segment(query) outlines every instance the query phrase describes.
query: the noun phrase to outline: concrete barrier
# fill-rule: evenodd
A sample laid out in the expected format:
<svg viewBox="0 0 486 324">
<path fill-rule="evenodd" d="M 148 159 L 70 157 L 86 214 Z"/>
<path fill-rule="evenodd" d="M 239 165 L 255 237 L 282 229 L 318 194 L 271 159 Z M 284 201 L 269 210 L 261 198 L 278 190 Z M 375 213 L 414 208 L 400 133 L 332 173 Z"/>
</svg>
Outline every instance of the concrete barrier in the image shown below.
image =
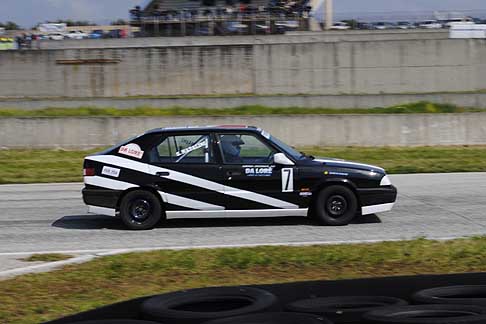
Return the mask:
<svg viewBox="0 0 486 324">
<path fill-rule="evenodd" d="M 318 36 L 291 36 L 282 38 L 264 38 L 260 41 L 246 42 L 234 36 L 233 40 L 215 38 L 210 42 L 193 45 L 187 40 L 170 40 L 171 44 L 149 47 L 67 49 L 51 50 L 0 51 L 0 98 L 20 98 L 63 97 L 80 98 L 144 96 L 207 95 L 233 95 L 250 94 L 260 96 L 294 95 L 333 96 L 343 95 L 356 96 L 356 101 L 363 95 L 446 93 L 455 92 L 480 92 L 486 89 L 486 44 L 483 40 L 441 39 L 423 39 L 324 41 Z"/>
<path fill-rule="evenodd" d="M 111 145 L 130 136 L 141 133 L 149 129 L 168 126 L 235 124 L 244 124 L 262 127 L 291 145 L 298 146 L 422 146 L 445 145 L 486 145 L 486 113 L 465 113 L 461 114 L 436 114 L 330 115 L 268 116 L 184 117 L 114 117 L 62 118 L 0 118 L 0 148 L 49 148 L 82 149 Z"/>
</svg>

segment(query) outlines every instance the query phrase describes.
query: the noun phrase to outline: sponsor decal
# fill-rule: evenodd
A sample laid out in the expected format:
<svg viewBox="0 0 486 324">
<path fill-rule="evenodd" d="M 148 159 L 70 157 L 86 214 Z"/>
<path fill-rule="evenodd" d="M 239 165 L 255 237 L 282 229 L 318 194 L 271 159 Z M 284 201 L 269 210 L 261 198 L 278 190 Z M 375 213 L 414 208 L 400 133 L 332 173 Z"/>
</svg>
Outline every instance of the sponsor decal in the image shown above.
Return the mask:
<svg viewBox="0 0 486 324">
<path fill-rule="evenodd" d="M 131 143 L 124 146 L 121 146 L 118 152 L 118 153 L 129 156 L 134 157 L 140 159 L 143 157 L 144 151 L 142 151 L 139 145 L 132 143 Z"/>
<path fill-rule="evenodd" d="M 350 174 L 348 173 L 340 172 L 328 171 L 324 171 L 324 174 L 327 175 L 345 176 L 347 176 Z"/>
<path fill-rule="evenodd" d="M 300 192 L 299 195 L 303 197 L 307 197 L 312 196 L 312 192 Z"/>
<path fill-rule="evenodd" d="M 245 175 L 248 176 L 270 176 L 273 174 L 273 170 L 274 166 L 243 166 Z"/>
<path fill-rule="evenodd" d="M 118 178 L 120 173 L 120 169 L 107 166 L 104 166 L 102 170 L 102 174 L 105 175 L 107 175 L 113 177 Z"/>
<path fill-rule="evenodd" d="M 340 172 L 334 172 L 332 171 L 328 173 L 331 175 L 343 176 L 347 176 L 349 175 L 348 173 Z"/>
<path fill-rule="evenodd" d="M 183 155 L 186 155 L 194 151 L 203 147 L 208 147 L 208 141 L 206 138 L 204 141 L 197 143 L 191 146 L 176 152 L 176 156 L 179 157 Z"/>
</svg>

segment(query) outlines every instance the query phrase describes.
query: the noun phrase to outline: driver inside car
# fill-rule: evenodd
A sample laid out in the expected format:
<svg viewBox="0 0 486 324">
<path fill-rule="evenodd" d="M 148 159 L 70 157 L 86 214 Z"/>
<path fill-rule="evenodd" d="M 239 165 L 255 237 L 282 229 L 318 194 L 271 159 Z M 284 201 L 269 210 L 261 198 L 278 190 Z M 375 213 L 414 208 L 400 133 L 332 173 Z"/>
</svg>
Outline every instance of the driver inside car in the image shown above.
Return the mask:
<svg viewBox="0 0 486 324">
<path fill-rule="evenodd" d="M 225 161 L 231 163 L 238 163 L 243 162 L 240 156 L 241 149 L 241 145 L 245 144 L 241 139 L 241 138 L 235 135 L 221 135 L 221 145 L 223 152 Z"/>
</svg>

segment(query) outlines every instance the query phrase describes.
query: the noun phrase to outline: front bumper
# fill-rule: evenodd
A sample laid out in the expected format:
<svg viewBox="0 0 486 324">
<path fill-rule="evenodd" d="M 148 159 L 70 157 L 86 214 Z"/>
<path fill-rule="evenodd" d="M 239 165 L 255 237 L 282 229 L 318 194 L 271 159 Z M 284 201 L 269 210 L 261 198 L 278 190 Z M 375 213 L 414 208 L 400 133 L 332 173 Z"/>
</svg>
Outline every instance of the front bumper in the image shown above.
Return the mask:
<svg viewBox="0 0 486 324">
<path fill-rule="evenodd" d="M 383 212 L 390 211 L 393 207 L 397 197 L 397 190 L 395 186 L 392 185 L 379 188 L 374 188 L 358 189 L 359 199 L 361 203 L 362 209 L 362 215 L 365 215 Z"/>
</svg>

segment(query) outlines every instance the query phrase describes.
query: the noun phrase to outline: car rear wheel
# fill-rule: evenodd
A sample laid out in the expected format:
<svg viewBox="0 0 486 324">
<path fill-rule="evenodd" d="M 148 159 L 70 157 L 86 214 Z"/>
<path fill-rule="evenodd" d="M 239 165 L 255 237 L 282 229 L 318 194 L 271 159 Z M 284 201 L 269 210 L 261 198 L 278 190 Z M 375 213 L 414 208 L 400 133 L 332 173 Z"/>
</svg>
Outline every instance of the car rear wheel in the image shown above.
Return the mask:
<svg viewBox="0 0 486 324">
<path fill-rule="evenodd" d="M 321 224 L 325 225 L 340 226 L 349 224 L 356 214 L 357 213 L 358 203 L 356 196 L 352 190 L 344 186 L 338 185 L 332 185 L 321 190 L 318 194 L 314 208 L 314 219 L 318 221 Z"/>
<path fill-rule="evenodd" d="M 150 192 L 141 190 L 138 190 L 127 193 L 123 198 L 120 205 L 120 217 L 121 219 L 127 227 L 133 230 L 144 230 L 151 229 L 161 220 L 162 214 L 162 209 L 160 201 L 155 195 Z"/>
</svg>

